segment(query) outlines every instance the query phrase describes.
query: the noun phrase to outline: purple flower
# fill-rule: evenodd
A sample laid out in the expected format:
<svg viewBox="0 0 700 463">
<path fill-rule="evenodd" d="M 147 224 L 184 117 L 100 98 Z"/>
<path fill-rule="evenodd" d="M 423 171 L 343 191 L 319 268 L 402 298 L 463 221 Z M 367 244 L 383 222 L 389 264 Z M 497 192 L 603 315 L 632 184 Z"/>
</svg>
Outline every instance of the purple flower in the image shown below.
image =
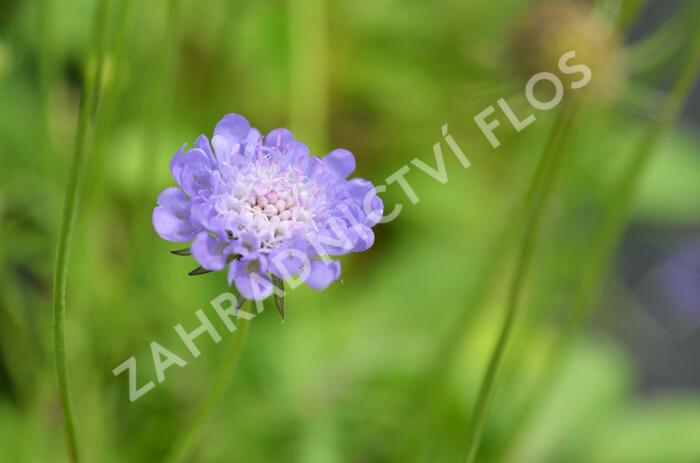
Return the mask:
<svg viewBox="0 0 700 463">
<path fill-rule="evenodd" d="M 175 154 L 169 167 L 179 188 L 169 187 L 161 193 L 152 217 L 154 226 L 160 237 L 173 242 L 192 242 L 190 252 L 204 270 L 217 271 L 228 267 L 228 279 L 246 299 L 260 300 L 273 293 L 272 275 L 283 280 L 293 278 L 321 291 L 340 276 L 340 264 L 328 257 L 367 250 L 375 239 L 371 228 L 382 218 L 383 206 L 371 182 L 358 178 L 347 180 L 355 168 L 355 159 L 350 151 L 338 149 L 321 158 L 310 155 L 307 146 L 295 140 L 291 132 L 285 129 L 275 129 L 264 137 L 240 115 L 228 114 L 216 125 L 211 142 L 202 134 L 188 151 L 185 145 Z"/>
</svg>

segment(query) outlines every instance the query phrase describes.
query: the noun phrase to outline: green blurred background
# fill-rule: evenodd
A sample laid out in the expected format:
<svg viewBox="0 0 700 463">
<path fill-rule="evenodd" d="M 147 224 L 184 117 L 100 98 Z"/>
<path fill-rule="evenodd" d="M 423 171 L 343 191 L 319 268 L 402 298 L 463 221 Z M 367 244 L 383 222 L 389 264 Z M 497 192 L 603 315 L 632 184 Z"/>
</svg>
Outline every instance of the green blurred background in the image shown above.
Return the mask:
<svg viewBox="0 0 700 463">
<path fill-rule="evenodd" d="M 181 145 L 211 131 L 223 113 L 241 113 L 263 132 L 287 126 L 318 155 L 340 146 L 355 152 L 358 175 L 378 183 L 417 156 L 430 165 L 445 122 L 473 165 L 465 171 L 445 147 L 449 182 L 443 185 L 415 169 L 406 176 L 422 201 L 414 207 L 395 185 L 384 196 L 387 208 L 404 203 L 399 219 L 378 227 L 371 251 L 342 258 L 343 278 L 321 294 L 302 287 L 288 294 L 284 324 L 272 307 L 254 319 L 237 373 L 209 419 L 191 462 L 457 462 L 478 386 L 500 323 L 516 243 L 500 231 L 518 227 L 513 212 L 523 197 L 557 112 L 536 112 L 537 122 L 517 134 L 501 114 L 500 149 L 492 150 L 472 118 L 502 96 L 521 112 L 527 109 L 517 67 L 539 62 L 517 48 L 531 39 L 518 33 L 539 6 L 527 0 L 351 1 L 113 0 L 107 4 L 101 95 L 87 143 L 87 178 L 71 260 L 67 298 L 67 349 L 78 434 L 85 462 L 161 461 L 203 400 L 231 336 L 216 318 L 208 302 L 227 289 L 224 273 L 187 277 L 193 261 L 168 254 L 178 246 L 163 242 L 152 229 L 151 214 L 158 192 L 172 184 L 167 161 Z M 560 182 L 547 216 L 515 333 L 485 429 L 479 462 L 692 463 L 700 462 L 700 104 L 697 89 L 680 122 L 665 137 L 637 195 L 630 222 L 609 269 L 599 275 L 601 295 L 555 382 L 540 395 L 541 373 L 614 192 L 687 54 L 688 35 L 700 26 L 697 1 L 653 1 L 596 1 L 596 19 L 580 18 L 581 28 L 563 27 L 565 37 L 608 65 L 593 77 L 603 91 L 584 94 Z M 57 239 L 84 76 L 94 70 L 97 0 L 1 0 L 0 19 L 0 462 L 68 462 L 52 355 L 51 292 Z M 155 379 L 149 346 L 155 340 L 188 361 L 187 367 L 168 369 L 167 380 L 136 402 L 129 402 L 127 375 L 113 376 L 112 369 L 133 355 L 138 361 L 139 385 Z M 172 329 L 177 323 L 193 330 L 201 307 L 225 338 L 219 345 L 204 336 L 197 341 L 203 356 L 193 360 Z M 606 42 L 606 26 L 615 28 L 625 43 Z M 560 27 L 557 19 L 537 29 Z"/>
</svg>

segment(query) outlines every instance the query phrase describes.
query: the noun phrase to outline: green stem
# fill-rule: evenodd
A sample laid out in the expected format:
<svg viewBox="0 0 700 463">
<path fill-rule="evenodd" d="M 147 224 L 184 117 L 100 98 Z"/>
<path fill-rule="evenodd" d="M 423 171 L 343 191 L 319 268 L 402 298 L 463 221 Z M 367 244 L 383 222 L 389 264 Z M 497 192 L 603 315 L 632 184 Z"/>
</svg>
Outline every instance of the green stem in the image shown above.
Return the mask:
<svg viewBox="0 0 700 463">
<path fill-rule="evenodd" d="M 488 247 L 488 251 L 484 253 L 477 280 L 468 290 L 463 307 L 449 324 L 449 330 L 445 335 L 440 337 L 440 342 L 430 357 L 431 361 L 425 362 L 423 379 L 414 387 L 411 398 L 421 397 L 425 400 L 413 400 L 407 415 L 413 417 L 431 412 L 437 395 L 430 393 L 441 386 L 444 382 L 450 367 L 454 363 L 459 347 L 467 332 L 467 328 L 483 307 L 483 302 L 506 263 L 506 255 L 510 248 L 507 244 L 513 241 L 517 230 L 523 226 L 544 178 L 551 160 L 551 150 L 546 148 L 543 156 L 539 159 L 532 178 L 528 183 L 527 191 L 518 196 L 523 196 L 512 209 L 516 212 L 514 220 L 511 213 Z M 399 461 L 407 461 L 415 452 L 415 447 L 420 441 L 419 436 L 423 435 L 430 420 L 426 417 L 425 419 L 414 419 L 411 431 L 407 432 L 398 450 Z M 551 132 L 559 130 L 559 118 Z"/>
<path fill-rule="evenodd" d="M 143 160 L 143 165 L 141 182 L 147 196 L 152 194 L 153 180 L 157 178 L 156 171 L 157 161 L 162 158 L 158 155 L 164 126 L 169 116 L 174 89 L 173 76 L 177 74 L 176 70 L 178 43 L 178 31 L 182 9 L 182 0 L 168 0 L 167 5 L 165 30 L 156 71 L 150 82 L 151 87 L 150 98 L 145 99 L 146 103 L 143 127 L 145 153 Z"/>
<path fill-rule="evenodd" d="M 185 460 L 196 443 L 214 407 L 221 399 L 235 371 L 244 346 L 244 342 L 247 336 L 250 321 L 239 317 L 240 323 L 238 327 L 237 334 L 231 343 L 204 401 L 189 426 L 174 445 L 166 462 L 171 463 L 181 462 Z"/>
<path fill-rule="evenodd" d="M 96 66 L 94 74 L 89 71 L 85 73 L 85 86 L 81 96 L 79 118 L 75 137 L 74 154 L 68 180 L 58 244 L 53 293 L 53 320 L 55 364 L 69 455 L 72 461 L 79 462 L 79 453 L 71 401 L 66 361 L 65 342 L 65 317 L 66 303 L 65 299 L 70 253 L 85 174 L 85 160 L 87 132 L 93 107 L 99 92 L 99 83 L 95 77 L 101 75 L 103 63 L 103 44 L 109 7 L 108 0 L 100 0 L 98 8 L 95 35 L 95 48 Z"/>
<path fill-rule="evenodd" d="M 496 345 L 492 354 L 478 394 L 474 409 L 467 432 L 465 462 L 472 463 L 476 457 L 478 450 L 488 409 L 505 352 L 512 332 L 521 298 L 523 286 L 527 278 L 538 235 L 543 221 L 544 213 L 559 175 L 562 160 L 565 146 L 571 132 L 573 118 L 571 112 L 567 111 L 562 114 L 546 148 L 545 157 L 551 158 L 547 172 L 543 180 L 544 184 L 538 193 L 528 219 L 524 235 L 522 240 L 515 271 L 510 287 L 505 316 Z"/>
<path fill-rule="evenodd" d="M 700 33 L 696 32 L 689 59 L 683 68 L 664 105 L 657 120 L 640 142 L 638 150 L 618 188 L 614 201 L 603 224 L 601 233 L 596 238 L 591 249 L 590 257 L 585 265 L 580 284 L 572 302 L 572 308 L 564 324 L 554 339 L 540 377 L 536 383 L 533 394 L 517 423 L 515 432 L 518 436 L 526 426 L 535 410 L 539 409 L 557 379 L 570 352 L 585 324 L 597 298 L 600 293 L 607 267 L 622 236 L 634 198 L 642 177 L 665 134 L 679 114 L 683 103 L 692 89 L 693 84 L 700 68 Z"/>
<path fill-rule="evenodd" d="M 457 320 L 451 324 L 453 328 L 448 335 L 444 337 L 434 356 L 435 361 L 429 362 L 430 374 L 426 375 L 434 386 L 435 378 L 442 378 L 447 368 L 451 364 L 458 347 L 466 332 L 466 328 L 476 314 L 495 278 L 500 272 L 505 259 L 505 252 L 509 247 L 503 244 L 510 242 L 519 226 L 524 224 L 528 214 L 533 207 L 539 188 L 547 173 L 551 160 L 551 151 L 550 147 L 545 147 L 545 151 L 536 168 L 535 172 L 520 206 L 516 208 L 516 220 L 508 219 L 485 255 L 485 262 L 483 270 L 479 274 L 479 280 L 474 284 L 464 310 L 460 311 Z M 552 129 L 551 138 L 560 128 L 560 118 Z M 551 143 L 552 138 L 546 142 Z"/>
<path fill-rule="evenodd" d="M 290 124 L 294 133 L 298 133 L 300 138 L 308 140 L 311 146 L 322 148 L 327 144 L 328 87 L 327 16 L 326 11 L 328 7 L 326 0 L 290 0 L 288 4 L 290 36 L 290 90 L 289 110 Z"/>
<path fill-rule="evenodd" d="M 124 51 L 126 43 L 132 0 L 122 0 L 120 7 L 116 14 L 115 37 L 114 45 L 112 49 L 113 55 L 111 70 L 112 78 L 103 86 L 101 98 L 100 113 L 95 124 L 93 143 L 93 153 L 89 162 L 89 167 L 91 175 L 86 184 L 86 215 L 90 214 L 92 207 L 99 199 L 99 190 L 105 159 L 104 153 L 106 143 L 109 138 L 112 123 L 120 92 L 120 85 L 122 81 L 122 72 L 124 60 Z"/>
<path fill-rule="evenodd" d="M 50 108 L 51 84 L 55 74 L 54 47 L 52 14 L 54 5 L 52 0 L 41 0 L 39 11 L 39 26 L 41 45 L 39 58 L 39 97 L 42 110 L 41 119 L 41 145 L 43 172 L 45 179 L 44 185 L 47 197 L 47 204 L 52 204 L 52 191 L 56 178 L 56 167 L 52 149 L 50 127 Z M 51 233 L 55 233 L 55 218 L 51 214 Z"/>
</svg>

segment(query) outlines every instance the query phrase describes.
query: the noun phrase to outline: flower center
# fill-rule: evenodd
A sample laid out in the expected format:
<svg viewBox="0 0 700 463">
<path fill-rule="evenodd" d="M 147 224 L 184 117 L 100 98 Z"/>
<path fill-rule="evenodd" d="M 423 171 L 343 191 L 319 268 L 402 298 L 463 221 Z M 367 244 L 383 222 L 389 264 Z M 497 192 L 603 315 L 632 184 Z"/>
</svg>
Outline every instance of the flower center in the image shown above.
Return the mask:
<svg viewBox="0 0 700 463">
<path fill-rule="evenodd" d="M 265 218 L 272 223 L 277 223 L 283 221 L 291 221 L 293 217 L 298 216 L 298 209 L 293 192 L 289 187 L 282 186 L 278 187 L 257 188 L 248 200 L 251 212 L 257 218 Z"/>
<path fill-rule="evenodd" d="M 273 249 L 297 232 L 306 232 L 316 229 L 315 217 L 323 210 L 324 195 L 317 185 L 292 170 L 284 171 L 257 166 L 241 176 L 222 193 L 216 203 L 216 209 L 223 216 L 228 217 L 230 226 L 226 231 L 229 239 L 236 239 L 244 232 L 252 232 L 259 238 L 262 252 Z"/>
</svg>

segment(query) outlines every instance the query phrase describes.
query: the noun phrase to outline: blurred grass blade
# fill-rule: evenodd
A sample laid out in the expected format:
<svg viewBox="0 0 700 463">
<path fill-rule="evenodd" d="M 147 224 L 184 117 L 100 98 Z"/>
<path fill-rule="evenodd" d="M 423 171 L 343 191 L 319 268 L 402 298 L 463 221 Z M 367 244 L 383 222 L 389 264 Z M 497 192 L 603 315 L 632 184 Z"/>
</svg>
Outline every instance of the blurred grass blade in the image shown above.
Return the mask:
<svg viewBox="0 0 700 463">
<path fill-rule="evenodd" d="M 530 211 L 518 254 L 515 272 L 510 284 L 505 316 L 497 342 L 492 353 L 482 381 L 466 434 L 466 448 L 464 462 L 471 463 L 475 461 L 478 451 L 488 409 L 514 324 L 520 303 L 523 287 L 526 282 L 540 229 L 543 221 L 544 213 L 550 200 L 561 169 L 562 159 L 570 138 L 573 124 L 573 108 L 566 108 L 559 118 L 545 149 L 544 159 L 551 158 L 542 186 Z"/>
<path fill-rule="evenodd" d="M 189 426 L 176 441 L 166 461 L 170 463 L 176 463 L 188 460 L 188 456 L 200 435 L 206 423 L 208 417 L 217 403 L 219 403 L 235 371 L 244 346 L 251 320 L 240 318 L 235 337 L 231 342 L 228 350 L 215 376 L 209 391 L 203 395 L 204 400 L 200 408 L 191 421 Z M 238 292 L 234 290 L 238 302 L 237 313 L 245 301 Z"/>
<path fill-rule="evenodd" d="M 165 34 L 162 40 L 162 49 L 157 67 L 149 83 L 152 87 L 150 98 L 147 104 L 143 131 L 145 152 L 143 159 L 142 184 L 146 191 L 146 194 L 150 194 L 156 174 L 157 161 L 161 158 L 152 154 L 158 152 L 164 126 L 168 116 L 174 89 L 174 83 L 175 69 L 178 57 L 178 43 L 180 18 L 182 7 L 182 0 L 169 0 L 167 4 Z"/>
<path fill-rule="evenodd" d="M 448 371 L 455 361 L 460 345 L 468 332 L 468 328 L 484 307 L 484 301 L 495 284 L 498 277 L 504 270 L 507 260 L 507 253 L 511 248 L 508 244 L 515 240 L 516 233 L 525 224 L 528 213 L 532 208 L 551 160 L 548 155 L 542 155 L 534 170 L 526 191 L 520 193 L 512 208 L 514 215 L 509 213 L 483 255 L 480 263 L 477 281 L 470 286 L 462 308 L 450 323 L 447 333 L 441 336 L 437 346 L 423 367 L 425 373 L 414 389 L 412 396 L 424 398 L 413 402 L 409 415 L 414 417 L 419 415 L 419 419 L 413 420 L 412 429 L 406 435 L 404 444 L 399 447 L 399 460 L 406 460 L 416 451 L 415 446 L 419 442 L 418 437 L 428 431 L 424 428 L 429 420 L 423 415 L 435 410 L 432 401 L 438 398 L 430 392 L 441 387 L 446 379 Z M 555 120 L 555 125 L 551 128 L 552 133 L 556 131 L 559 122 Z"/>
<path fill-rule="evenodd" d="M 696 80 L 700 69 L 700 29 L 696 29 L 688 57 L 654 124 L 639 143 L 636 153 L 616 191 L 613 203 L 608 212 L 600 232 L 593 242 L 590 257 L 584 267 L 579 285 L 573 299 L 571 308 L 563 325 L 552 342 L 544 368 L 537 381 L 534 392 L 516 425 L 516 436 L 523 432 L 534 412 L 543 403 L 552 387 L 587 320 L 596 298 L 600 293 L 608 265 L 622 236 L 632 203 L 643 174 L 664 136 L 678 115 Z"/>
<path fill-rule="evenodd" d="M 649 2 L 649 0 L 624 0 L 618 14 L 617 21 L 621 28 L 627 28 L 632 25 L 635 20 L 639 17 L 644 8 Z"/>
<path fill-rule="evenodd" d="M 290 40 L 290 70 L 289 115 L 291 128 L 293 132 L 309 142 L 309 146 L 321 149 L 327 144 L 328 90 L 327 11 L 326 0 L 290 0 L 288 4 Z"/>
<path fill-rule="evenodd" d="M 40 34 L 41 44 L 39 60 L 39 70 L 40 74 L 39 91 L 42 112 L 40 121 L 41 125 L 41 147 L 43 170 L 45 178 L 44 186 L 47 196 L 47 203 L 51 204 L 52 186 L 57 182 L 57 164 L 52 145 L 50 128 L 51 108 L 50 102 L 52 86 L 56 73 L 55 52 L 55 41 L 53 35 L 53 12 L 55 6 L 53 0 L 42 0 L 40 4 Z M 51 213 L 51 232 L 55 234 L 55 216 Z"/>
<path fill-rule="evenodd" d="M 628 51 L 627 63 L 630 74 L 634 75 L 638 75 L 658 69 L 669 63 L 674 56 L 680 51 L 687 40 L 687 26 L 678 18 L 674 17 L 669 20 L 668 23 L 662 26 L 647 37 L 640 41 L 629 46 Z"/>
<path fill-rule="evenodd" d="M 114 115 L 118 107 L 124 103 L 119 101 L 123 83 L 127 79 L 124 71 L 126 67 L 125 50 L 128 37 L 132 0 L 122 0 L 116 12 L 115 40 L 111 50 L 107 50 L 114 59 L 107 61 L 108 67 L 108 75 L 101 84 L 102 91 L 99 116 L 96 121 L 94 132 L 94 146 L 89 166 L 91 174 L 87 180 L 86 189 L 86 214 L 90 214 L 90 210 L 100 199 L 99 191 L 103 186 L 102 178 L 106 161 L 104 154 L 114 128 Z"/>
<path fill-rule="evenodd" d="M 74 154 L 68 180 L 57 250 L 53 295 L 53 318 L 55 364 L 64 420 L 69 455 L 72 461 L 79 462 L 79 452 L 70 394 L 65 351 L 65 316 L 66 304 L 65 299 L 70 253 L 85 173 L 85 158 L 88 128 L 91 115 L 98 97 L 100 85 L 97 79 L 102 75 L 104 38 L 109 7 L 109 0 L 100 0 L 97 13 L 93 56 L 97 59 L 94 73 L 89 70 L 85 72 L 85 84 L 80 100 L 80 108 L 78 124 L 75 137 Z"/>
<path fill-rule="evenodd" d="M 563 330 L 566 334 L 563 338 L 570 343 L 573 337 L 569 331 L 577 331 L 591 305 L 588 303 L 594 296 L 592 280 L 601 280 L 604 269 L 621 237 L 635 194 L 643 175 L 663 137 L 676 119 L 696 80 L 700 69 L 700 28 L 696 28 L 689 52 L 689 56 L 659 113 L 657 120 L 641 141 L 624 177 L 619 185 L 615 198 L 601 232 L 594 243 L 590 261 L 580 287 L 582 301 L 574 305 L 576 310 L 572 312 L 573 325 Z"/>
</svg>

